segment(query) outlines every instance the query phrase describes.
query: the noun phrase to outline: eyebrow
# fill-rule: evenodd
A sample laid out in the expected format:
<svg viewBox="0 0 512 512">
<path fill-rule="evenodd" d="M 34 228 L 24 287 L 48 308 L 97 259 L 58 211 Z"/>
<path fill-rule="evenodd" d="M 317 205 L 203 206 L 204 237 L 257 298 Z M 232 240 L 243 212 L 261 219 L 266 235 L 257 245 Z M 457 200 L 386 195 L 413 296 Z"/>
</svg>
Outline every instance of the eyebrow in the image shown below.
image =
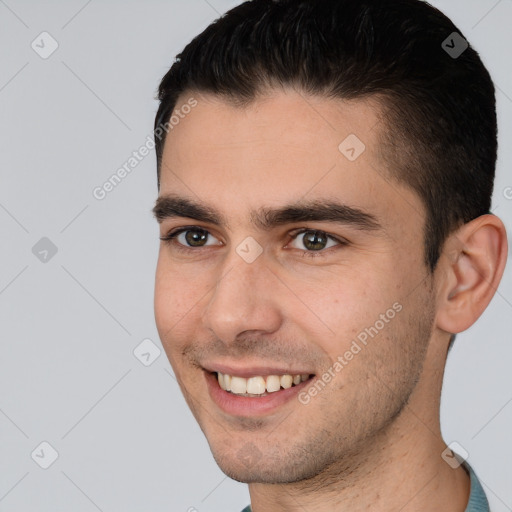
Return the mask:
<svg viewBox="0 0 512 512">
<path fill-rule="evenodd" d="M 358 208 L 353 207 L 331 200 L 315 200 L 311 201 L 293 203 L 277 208 L 263 207 L 250 212 L 251 221 L 255 227 L 267 231 L 275 227 L 293 223 L 312 221 L 321 221 L 352 226 L 364 231 L 374 231 L 383 229 L 375 216 Z M 152 211 L 159 224 L 167 219 L 180 217 L 189 218 L 206 223 L 229 228 L 229 223 L 223 214 L 213 207 L 184 197 L 171 195 L 157 197 L 156 203 Z"/>
</svg>

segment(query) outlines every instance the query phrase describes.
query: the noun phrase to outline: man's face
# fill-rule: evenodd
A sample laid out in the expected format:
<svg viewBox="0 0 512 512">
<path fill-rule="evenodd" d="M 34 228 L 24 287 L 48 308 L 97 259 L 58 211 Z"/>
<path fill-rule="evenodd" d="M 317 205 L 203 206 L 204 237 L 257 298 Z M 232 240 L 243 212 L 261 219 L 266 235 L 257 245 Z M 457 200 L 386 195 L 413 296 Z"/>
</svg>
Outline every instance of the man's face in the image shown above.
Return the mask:
<svg viewBox="0 0 512 512">
<path fill-rule="evenodd" d="M 406 404 L 414 398 L 424 377 L 422 369 L 435 316 L 433 283 L 423 262 L 424 209 L 418 195 L 388 178 L 377 150 L 379 131 L 384 129 L 375 104 L 322 99 L 291 92 L 276 92 L 240 109 L 213 95 L 193 95 L 199 103 L 168 133 L 163 156 L 159 201 L 160 233 L 162 238 L 180 228 L 188 228 L 173 239 L 161 243 L 156 277 L 155 310 L 158 332 L 188 404 L 204 432 L 218 464 L 230 477 L 247 482 L 290 482 L 310 478 L 335 465 L 346 464 L 383 438 Z M 173 197 L 202 206 L 218 216 L 198 219 L 196 212 L 180 210 L 184 204 L 166 200 Z M 338 210 L 331 206 L 308 217 L 300 208 L 338 202 Z M 234 393 L 220 388 L 217 373 L 230 375 Z M 303 375 L 307 380 L 290 387 L 290 376 Z M 176 108 L 187 102 L 189 96 L 183 95 Z M 242 394 L 248 382 L 251 397 Z M 294 210 L 271 214 L 294 205 Z"/>
</svg>

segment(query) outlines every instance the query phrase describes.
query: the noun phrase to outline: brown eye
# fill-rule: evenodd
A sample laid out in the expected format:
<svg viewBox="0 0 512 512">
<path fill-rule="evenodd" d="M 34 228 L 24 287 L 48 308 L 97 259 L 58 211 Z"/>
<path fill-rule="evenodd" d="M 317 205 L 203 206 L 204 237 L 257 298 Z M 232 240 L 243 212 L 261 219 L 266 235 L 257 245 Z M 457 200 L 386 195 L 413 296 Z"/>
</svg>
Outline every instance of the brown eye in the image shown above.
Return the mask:
<svg viewBox="0 0 512 512">
<path fill-rule="evenodd" d="M 193 247 L 204 246 L 208 238 L 208 233 L 203 230 L 188 230 L 182 234 L 185 234 L 185 239 L 186 243 Z"/>
<path fill-rule="evenodd" d="M 207 246 L 220 244 L 217 239 L 206 230 L 201 228 L 187 227 L 189 228 L 180 228 L 160 238 L 162 240 L 178 249 L 189 249 L 205 247 Z"/>
<path fill-rule="evenodd" d="M 307 232 L 302 235 L 302 242 L 307 249 L 312 250 L 319 250 L 324 249 L 328 241 L 328 237 L 324 233 L 317 231 L 313 232 Z"/>
<path fill-rule="evenodd" d="M 304 230 L 294 235 L 295 240 L 291 243 L 296 244 L 292 247 L 310 252 L 318 252 L 341 243 L 324 232 L 317 230 Z M 330 241 L 332 245 L 328 245 Z"/>
</svg>

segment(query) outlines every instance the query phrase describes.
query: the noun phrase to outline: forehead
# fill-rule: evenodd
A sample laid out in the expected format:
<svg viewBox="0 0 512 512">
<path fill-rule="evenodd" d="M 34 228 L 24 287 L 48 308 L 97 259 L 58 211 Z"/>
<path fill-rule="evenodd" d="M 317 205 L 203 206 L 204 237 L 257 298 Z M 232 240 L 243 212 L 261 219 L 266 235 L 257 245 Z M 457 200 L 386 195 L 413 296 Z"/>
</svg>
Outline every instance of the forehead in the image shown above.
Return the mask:
<svg viewBox="0 0 512 512">
<path fill-rule="evenodd" d="M 288 90 L 272 92 L 242 107 L 234 105 L 227 99 L 215 95 L 191 93 L 182 95 L 176 104 L 176 112 L 193 97 L 198 104 L 169 131 L 164 148 L 161 173 L 161 194 L 177 194 L 215 204 L 227 213 L 254 210 L 264 206 L 277 206 L 302 199 L 313 200 L 336 197 L 345 204 L 374 212 L 380 216 L 393 213 L 397 220 L 412 203 L 419 213 L 422 208 L 419 200 L 413 192 L 396 183 L 391 184 L 387 171 L 379 154 L 379 137 L 382 129 L 386 129 L 381 119 L 379 103 L 375 100 L 348 101 L 319 97 Z"/>
<path fill-rule="evenodd" d="M 226 98 L 217 95 L 200 93 L 189 93 L 181 95 L 176 104 L 175 112 L 179 113 L 182 107 L 193 97 L 198 104 L 185 115 L 173 116 L 178 125 L 173 126 L 168 138 L 170 145 L 175 144 L 176 157 L 181 157 L 181 150 L 186 153 L 193 149 L 197 156 L 208 152 L 211 147 L 215 147 L 215 154 L 207 156 L 222 156 L 222 150 L 231 151 L 238 145 L 241 149 L 255 144 L 280 145 L 284 157 L 292 158 L 291 151 L 283 151 L 289 148 L 295 153 L 311 154 L 315 148 L 337 156 L 339 143 L 347 136 L 352 134 L 365 141 L 370 152 L 375 146 L 374 142 L 379 135 L 380 115 L 381 107 L 377 99 L 344 100 L 319 97 L 286 89 L 284 90 L 272 90 L 243 106 L 238 106 Z"/>
</svg>

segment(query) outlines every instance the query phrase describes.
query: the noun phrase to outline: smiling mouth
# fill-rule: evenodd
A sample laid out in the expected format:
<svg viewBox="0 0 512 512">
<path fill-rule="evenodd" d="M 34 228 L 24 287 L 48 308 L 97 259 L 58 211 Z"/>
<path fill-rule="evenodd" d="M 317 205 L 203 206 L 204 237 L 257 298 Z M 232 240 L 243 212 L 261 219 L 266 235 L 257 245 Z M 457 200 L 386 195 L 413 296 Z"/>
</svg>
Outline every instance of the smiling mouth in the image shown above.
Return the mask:
<svg viewBox="0 0 512 512">
<path fill-rule="evenodd" d="M 315 375 L 309 374 L 291 374 L 260 376 L 255 376 L 248 378 L 223 374 L 219 372 L 215 372 L 220 388 L 235 395 L 247 397 L 263 397 L 276 392 L 293 387 L 312 378 Z"/>
</svg>

